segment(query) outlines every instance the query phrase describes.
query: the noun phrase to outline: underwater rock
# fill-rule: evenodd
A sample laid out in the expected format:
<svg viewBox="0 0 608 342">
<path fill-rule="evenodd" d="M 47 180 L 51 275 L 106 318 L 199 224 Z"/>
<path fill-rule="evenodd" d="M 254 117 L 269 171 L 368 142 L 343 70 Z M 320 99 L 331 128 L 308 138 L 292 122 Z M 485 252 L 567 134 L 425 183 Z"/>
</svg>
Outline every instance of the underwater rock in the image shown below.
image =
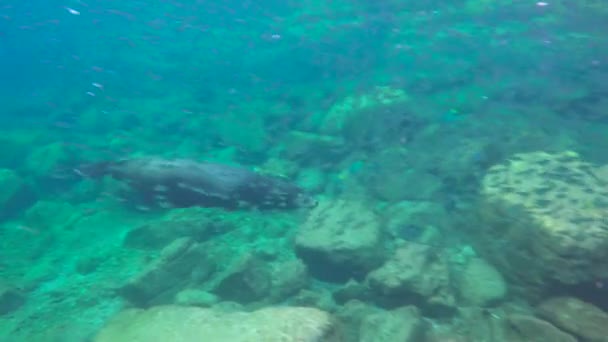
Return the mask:
<svg viewBox="0 0 608 342">
<path fill-rule="evenodd" d="M 403 149 L 387 149 L 369 161 L 370 166 L 363 169 L 362 176 L 364 178 L 370 192 L 379 199 L 390 202 L 397 202 L 406 200 L 411 201 L 429 201 L 433 199 L 437 196 L 443 185 L 440 178 L 422 169 L 413 169 L 404 155 L 407 151 Z"/>
<path fill-rule="evenodd" d="M 186 306 L 211 307 L 219 302 L 219 298 L 215 295 L 209 292 L 195 289 L 186 289 L 179 292 L 175 295 L 174 303 L 177 305 Z"/>
<path fill-rule="evenodd" d="M 424 341 L 425 329 L 420 312 L 414 305 L 387 311 L 383 311 L 368 315 L 363 319 L 360 328 L 359 337 L 358 341 L 363 342 L 390 341 L 409 342 L 415 342 Z"/>
<path fill-rule="evenodd" d="M 267 209 L 294 209 L 314 206 L 316 202 L 298 186 L 282 178 L 259 174 L 244 168 L 221 164 L 196 162 L 184 159 L 171 160 L 149 157 L 148 158 L 128 159 L 115 162 L 107 162 L 85 165 L 79 170 L 83 175 L 91 177 L 101 177 L 108 175 L 120 180 L 125 181 L 146 207 L 181 208 L 198 206 L 205 207 L 220 207 L 230 209 L 248 208 Z"/>
<path fill-rule="evenodd" d="M 309 286 L 311 280 L 306 265 L 301 260 L 297 259 L 279 263 L 273 266 L 272 271 L 272 286 L 270 298 L 274 301 L 281 301 L 305 288 Z"/>
<path fill-rule="evenodd" d="M 334 299 L 337 303 L 342 304 L 353 300 L 364 301 L 366 302 L 371 300 L 372 295 L 370 289 L 366 284 L 360 283 L 352 279 L 345 284 L 333 291 L 332 295 Z"/>
<path fill-rule="evenodd" d="M 511 342 L 547 341 L 556 342 L 576 342 L 577 339 L 547 322 L 532 316 L 524 315 L 514 314 L 512 315 L 508 315 L 504 320 L 504 332 L 505 340 Z"/>
<path fill-rule="evenodd" d="M 460 273 L 456 277 L 460 299 L 465 305 L 484 306 L 495 304 L 506 296 L 507 290 L 507 285 L 501 274 L 491 265 L 481 258 L 472 258 Z"/>
<path fill-rule="evenodd" d="M 459 341 L 501 341 L 516 342 L 545 341 L 576 342 L 577 339 L 548 322 L 533 316 L 529 311 L 522 308 L 512 308 L 488 309 L 469 307 L 458 310 L 458 317 L 454 322 L 451 327 L 438 327 L 430 332 L 431 337 L 429 340 L 434 342 L 445 341 L 437 337 L 444 335 L 455 335 L 459 336 Z"/>
<path fill-rule="evenodd" d="M 399 305 L 399 300 L 411 300 L 411 295 L 420 297 L 420 301 L 431 309 L 446 309 L 450 310 L 455 307 L 455 298 L 452 288 L 448 265 L 446 260 L 441 251 L 430 246 L 412 243 L 403 243 L 383 265 L 369 274 L 367 280 L 371 288 L 393 305 Z"/>
<path fill-rule="evenodd" d="M 322 193 L 327 185 L 327 173 L 324 172 L 318 169 L 307 168 L 298 173 L 297 177 L 298 183 L 305 189 L 311 193 Z"/>
<path fill-rule="evenodd" d="M 2 188 L 2 192 L 0 192 L 0 208 L 4 208 L 7 202 L 12 198 L 19 192 L 20 188 L 24 186 L 24 182 L 21 178 L 15 171 L 7 169 L 0 169 L 0 185 Z"/>
<path fill-rule="evenodd" d="M 538 306 L 538 311 L 539 315 L 564 330 L 582 338 L 584 341 L 595 342 L 604 342 L 608 341 L 608 313 L 605 312 L 591 304 L 572 297 L 556 297 L 543 302 Z"/>
<path fill-rule="evenodd" d="M 360 328 L 365 317 L 382 311 L 382 310 L 368 302 L 355 300 L 351 300 L 338 307 L 334 314 L 343 327 L 344 341 L 359 341 Z"/>
<path fill-rule="evenodd" d="M 508 278 L 527 287 L 526 293 L 533 294 L 532 289 L 548 287 L 556 282 L 569 285 L 584 283 L 608 277 L 608 265 L 605 261 L 608 257 L 608 223 L 605 219 L 605 212 L 608 207 L 608 183 L 594 175 L 595 166 L 583 161 L 574 151 L 552 154 L 540 152 L 513 155 L 508 162 L 491 167 L 483 178 L 480 202 L 476 208 L 481 220 L 480 229 L 473 232 L 477 240 L 477 249 Z"/>
<path fill-rule="evenodd" d="M 102 256 L 84 256 L 79 258 L 76 264 L 75 269 L 77 273 L 84 275 L 89 274 L 95 271 L 103 261 Z"/>
<path fill-rule="evenodd" d="M 312 274 L 316 277 L 325 280 L 342 282 L 352 277 L 363 278 L 367 272 L 380 264 L 382 260 L 382 244 L 380 222 L 373 212 L 360 203 L 341 200 L 322 201 L 309 215 L 304 223 L 299 228 L 295 242 L 297 254 L 304 260 Z"/>
<path fill-rule="evenodd" d="M 14 288 L 6 284 L 0 282 L 0 316 L 10 313 L 20 308 L 25 302 L 26 298 L 21 292 Z"/>
<path fill-rule="evenodd" d="M 222 300 L 234 301 L 245 304 L 260 300 L 269 294 L 271 287 L 271 277 L 269 264 L 263 262 L 258 258 L 250 254 L 248 254 L 238 259 L 235 263 L 223 271 L 218 283 L 214 288 L 213 292 L 219 296 Z"/>
<path fill-rule="evenodd" d="M 444 230 L 448 225 L 449 218 L 448 214 L 443 206 L 435 202 L 423 201 L 402 201 L 389 206 L 381 212 L 381 218 L 385 224 L 385 229 L 392 237 L 412 242 L 417 242 L 432 245 L 436 245 L 440 243 L 440 236 L 439 231 Z"/>
<path fill-rule="evenodd" d="M 301 163 L 307 165 L 317 165 L 332 162 L 344 156 L 348 150 L 342 139 L 329 135 L 320 135 L 308 132 L 294 131 L 290 131 L 286 137 L 284 145 L 280 146 L 281 155 L 290 160 L 297 160 Z"/>
<path fill-rule="evenodd" d="M 313 290 L 304 289 L 299 292 L 289 300 L 290 305 L 299 306 L 310 307 L 314 307 L 329 312 L 334 312 L 338 307 L 333 300 L 331 292 L 326 288 L 320 287 Z"/>
<path fill-rule="evenodd" d="M 73 151 L 70 151 L 65 143 L 61 142 L 51 143 L 34 149 L 32 153 L 28 155 L 25 163 L 25 167 L 28 173 L 40 178 L 45 178 L 61 169 L 61 166 L 73 162 L 74 156 Z"/>
<path fill-rule="evenodd" d="M 153 303 L 162 302 L 170 302 L 170 298 L 181 289 L 180 287 L 189 283 L 193 274 L 197 274 L 200 280 L 212 272 L 213 266 L 207 258 L 206 249 L 204 245 L 195 243 L 192 239 L 184 238 L 179 238 L 163 249 L 159 258 L 152 262 L 142 271 L 124 285 L 118 289 L 119 293 L 133 304 L 138 306 L 145 307 Z"/>
<path fill-rule="evenodd" d="M 60 231 L 61 229 L 69 227 L 79 216 L 77 208 L 67 202 L 53 201 L 38 201 L 26 211 L 24 221 L 27 226 L 34 227 L 39 230 L 44 231 Z"/>
<path fill-rule="evenodd" d="M 35 201 L 36 196 L 29 185 L 15 171 L 8 169 L 0 169 L 0 189 L 3 189 L 0 193 L 0 218 L 11 217 L 25 209 Z"/>
<path fill-rule="evenodd" d="M 130 230 L 125 237 L 124 242 L 125 246 L 133 248 L 148 249 L 156 249 L 161 248 L 180 237 L 188 237 L 198 242 L 203 242 L 213 237 L 235 229 L 236 225 L 230 220 L 224 218 L 212 209 L 200 208 L 187 208 L 185 209 L 176 209 L 171 211 L 160 220 L 154 220 L 148 223 Z"/>
<path fill-rule="evenodd" d="M 342 341 L 339 335 L 338 328 L 329 314 L 318 309 L 297 307 L 271 307 L 251 312 L 222 312 L 211 309 L 193 307 L 171 306 L 157 306 L 146 310 L 136 309 L 128 309 L 115 316 L 97 335 L 92 341 L 97 342 L 169 341 L 174 342 L 214 341 L 255 342 L 271 342 L 275 341 L 292 342 L 304 341 L 311 342 L 337 342 Z"/>
<path fill-rule="evenodd" d="M 327 112 L 323 112 L 321 117 L 312 117 L 319 121 L 317 129 L 324 133 L 337 135 L 342 132 L 348 126 L 350 121 L 361 119 L 358 114 L 363 111 L 367 111 L 375 109 L 379 111 L 384 108 L 400 104 L 406 104 L 410 99 L 409 95 L 403 90 L 394 88 L 387 86 L 378 86 L 371 89 L 366 93 L 358 94 L 355 96 L 348 96 L 335 103 Z M 365 120 L 361 120 L 368 124 L 370 123 Z"/>
</svg>

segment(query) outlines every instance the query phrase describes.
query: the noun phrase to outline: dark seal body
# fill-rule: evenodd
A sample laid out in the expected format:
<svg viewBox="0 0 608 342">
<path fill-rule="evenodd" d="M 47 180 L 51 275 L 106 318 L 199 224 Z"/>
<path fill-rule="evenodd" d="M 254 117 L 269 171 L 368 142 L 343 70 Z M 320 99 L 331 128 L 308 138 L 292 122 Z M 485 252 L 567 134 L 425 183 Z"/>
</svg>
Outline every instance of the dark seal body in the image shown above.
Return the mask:
<svg viewBox="0 0 608 342">
<path fill-rule="evenodd" d="M 133 192 L 137 194 L 145 203 L 152 204 L 167 208 L 200 206 L 205 207 L 221 207 L 229 209 L 245 208 L 249 207 L 263 209 L 292 209 L 313 206 L 316 202 L 300 188 L 294 184 L 281 178 L 263 175 L 244 168 L 214 163 L 198 162 L 184 159 L 168 160 L 157 158 L 140 158 L 96 164 L 91 175 L 96 176 L 110 175 L 114 178 L 125 181 Z M 87 173 L 87 169 L 82 172 Z"/>
</svg>

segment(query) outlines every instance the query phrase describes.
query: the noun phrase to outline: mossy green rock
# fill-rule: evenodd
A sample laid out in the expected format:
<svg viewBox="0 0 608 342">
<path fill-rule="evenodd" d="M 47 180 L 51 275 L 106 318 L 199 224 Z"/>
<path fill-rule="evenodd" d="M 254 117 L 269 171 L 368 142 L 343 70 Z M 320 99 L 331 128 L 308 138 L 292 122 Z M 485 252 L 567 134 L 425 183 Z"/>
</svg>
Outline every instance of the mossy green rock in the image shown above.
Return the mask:
<svg viewBox="0 0 608 342">
<path fill-rule="evenodd" d="M 7 202 L 17 194 L 24 185 L 24 181 L 22 179 L 15 171 L 7 169 L 0 169 L 0 187 L 2 190 L 0 193 L 0 211 Z"/>
<path fill-rule="evenodd" d="M 369 315 L 364 318 L 360 327 L 359 342 L 391 342 L 395 341 L 404 342 L 416 342 L 424 340 L 424 327 L 421 315 L 418 309 L 413 306 L 409 306 L 390 311 L 383 311 Z"/>
<path fill-rule="evenodd" d="M 507 293 L 507 285 L 502 275 L 491 265 L 481 258 L 472 258 L 457 276 L 457 282 L 461 300 L 468 305 L 485 306 L 497 303 L 505 297 Z"/>
<path fill-rule="evenodd" d="M 319 118 L 320 122 L 320 130 L 325 133 L 332 134 L 340 133 L 343 129 L 358 111 L 369 109 L 375 107 L 379 108 L 383 106 L 390 105 L 400 102 L 405 102 L 409 101 L 409 96 L 403 90 L 393 88 L 386 86 L 377 86 L 367 93 L 346 97 L 332 106 L 326 114 Z"/>
<path fill-rule="evenodd" d="M 25 221 L 27 225 L 37 229 L 45 230 L 48 229 L 54 229 L 68 226 L 71 221 L 76 217 L 79 216 L 76 209 L 71 205 L 64 202 L 42 201 L 38 201 L 30 208 L 29 208 L 25 214 Z"/>
<path fill-rule="evenodd" d="M 68 152 L 64 144 L 60 143 L 53 143 L 39 148 L 35 150 L 28 157 L 26 161 L 26 167 L 29 172 L 40 177 L 44 176 L 49 177 L 55 172 L 59 170 L 63 164 L 65 164 L 71 160 L 74 156 Z"/>
<path fill-rule="evenodd" d="M 205 246 L 200 244 L 195 243 L 192 239 L 186 238 L 179 238 L 163 249 L 159 258 L 150 263 L 147 267 L 121 287 L 119 289 L 120 294 L 132 303 L 138 306 L 147 306 L 154 303 L 167 302 L 186 285 L 190 282 L 193 274 L 197 274 L 201 280 L 211 273 L 214 267 L 206 258 L 206 253 Z"/>
<path fill-rule="evenodd" d="M 322 201 L 309 215 L 304 224 L 300 226 L 296 239 L 296 252 L 306 263 L 312 273 L 321 278 L 336 281 L 345 281 L 352 277 L 361 277 L 382 262 L 382 242 L 380 222 L 374 212 L 361 203 L 343 200 Z"/>
<path fill-rule="evenodd" d="M 299 341 L 318 342 L 339 342 L 336 332 L 336 328 L 329 314 L 314 308 L 272 307 L 252 312 L 223 312 L 205 308 L 174 306 L 157 306 L 146 310 L 130 309 L 118 314 L 99 333 L 92 341 L 97 342 L 221 342 L 225 341 L 236 342 L 295 342 Z"/>
<path fill-rule="evenodd" d="M 540 316 L 546 319 L 558 327 L 568 332 L 580 337 L 585 341 L 596 342 L 603 342 L 608 341 L 608 313 L 593 305 L 573 297 L 556 297 L 543 302 L 539 305 L 538 309 Z"/>
<path fill-rule="evenodd" d="M 25 297 L 20 292 L 13 288 L 5 284 L 0 283 L 0 316 L 7 314 L 16 310 L 23 305 L 25 301 Z"/>
</svg>

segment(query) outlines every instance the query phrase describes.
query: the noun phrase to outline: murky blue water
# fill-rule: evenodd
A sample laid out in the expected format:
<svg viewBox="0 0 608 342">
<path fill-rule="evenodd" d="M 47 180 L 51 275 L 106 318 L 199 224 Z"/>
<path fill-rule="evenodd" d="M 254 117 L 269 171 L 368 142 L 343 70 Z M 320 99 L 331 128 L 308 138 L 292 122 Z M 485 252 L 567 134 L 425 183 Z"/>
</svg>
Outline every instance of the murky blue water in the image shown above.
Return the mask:
<svg viewBox="0 0 608 342">
<path fill-rule="evenodd" d="M 129 307 L 192 306 L 218 313 L 282 307 L 316 307 L 341 322 L 340 328 L 298 334 L 292 326 L 269 334 L 323 341 L 397 341 L 476 341 L 589 340 L 608 335 L 608 305 L 605 300 L 608 184 L 608 6 L 598 1 L 330 1 L 78 1 L 5 1 L 0 4 L 0 295 L 0 341 L 107 341 L 98 334 L 115 314 Z M 179 168 L 121 170 L 93 180 L 87 173 L 97 164 L 145 158 L 190 160 Z M 229 180 L 190 166 L 194 160 L 255 171 L 241 180 Z M 568 300 L 579 305 L 580 320 L 595 322 L 585 329 L 549 313 L 568 311 Z M 296 192 L 308 203 L 297 210 L 284 210 Z M 183 262 L 172 265 L 166 256 L 184 247 Z M 199 340 L 223 339 L 202 329 Z"/>
</svg>

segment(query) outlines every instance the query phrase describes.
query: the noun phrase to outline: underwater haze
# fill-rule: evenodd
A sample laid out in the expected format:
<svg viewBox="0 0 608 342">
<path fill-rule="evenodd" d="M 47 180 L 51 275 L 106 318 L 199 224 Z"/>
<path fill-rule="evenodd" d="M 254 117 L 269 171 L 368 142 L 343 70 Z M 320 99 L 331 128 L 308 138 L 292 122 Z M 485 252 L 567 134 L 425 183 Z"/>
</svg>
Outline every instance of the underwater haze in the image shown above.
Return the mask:
<svg viewBox="0 0 608 342">
<path fill-rule="evenodd" d="M 608 4 L 598 0 L 370 0 L 298 1 L 114 0 L 4 1 L 0 8 L 0 342 L 265 342 L 280 341 L 341 342 L 451 342 L 608 341 Z"/>
</svg>

